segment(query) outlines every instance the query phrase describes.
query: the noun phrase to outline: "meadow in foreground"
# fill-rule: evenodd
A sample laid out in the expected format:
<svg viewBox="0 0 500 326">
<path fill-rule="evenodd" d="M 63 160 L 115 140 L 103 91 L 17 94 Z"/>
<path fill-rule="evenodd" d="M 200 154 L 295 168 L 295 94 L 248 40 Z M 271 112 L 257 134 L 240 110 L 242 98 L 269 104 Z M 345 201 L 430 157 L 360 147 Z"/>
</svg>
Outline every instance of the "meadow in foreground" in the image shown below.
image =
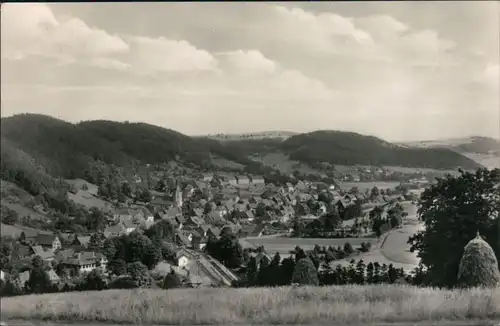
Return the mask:
<svg viewBox="0 0 500 326">
<path fill-rule="evenodd" d="M 362 322 L 419 322 L 489 320 L 500 320 L 500 288 L 492 289 L 444 290 L 393 285 L 363 286 L 250 288 L 244 289 L 206 289 L 156 290 L 141 289 L 129 290 L 111 290 L 96 292 L 78 292 L 24 296 L 5 298 L 1 299 L 2 315 L 3 320 L 20 319 L 58 321 L 93 321 L 140 324 L 314 324 L 322 323 L 339 324 Z"/>
</svg>

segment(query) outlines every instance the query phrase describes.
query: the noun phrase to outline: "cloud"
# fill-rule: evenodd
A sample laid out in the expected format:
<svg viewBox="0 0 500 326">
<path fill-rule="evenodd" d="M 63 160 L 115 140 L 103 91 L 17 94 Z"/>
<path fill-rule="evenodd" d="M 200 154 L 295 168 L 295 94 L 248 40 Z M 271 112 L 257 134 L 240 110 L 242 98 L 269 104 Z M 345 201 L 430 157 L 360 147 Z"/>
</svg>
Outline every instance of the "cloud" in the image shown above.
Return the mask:
<svg viewBox="0 0 500 326">
<path fill-rule="evenodd" d="M 498 64 L 489 64 L 481 75 L 481 81 L 490 87 L 498 92 L 500 88 L 500 65 Z"/>
<path fill-rule="evenodd" d="M 76 58 L 84 58 L 109 55 L 128 51 L 128 44 L 118 36 L 108 34 L 102 30 L 88 27 L 82 20 L 75 18 L 57 19 L 48 5 L 35 3 L 28 4 L 3 4 L 2 9 L 2 58 L 20 59 L 30 56 L 43 56 L 66 61 L 70 61 Z"/>
<path fill-rule="evenodd" d="M 129 59 L 131 64 L 135 71 L 140 73 L 163 72 L 170 72 L 174 71 L 181 72 L 203 70 L 215 70 L 217 67 L 217 60 L 208 52 L 197 48 L 185 40 L 180 41 L 170 40 L 163 37 L 155 38 L 140 36 L 129 37 L 131 46 L 130 47 Z"/>
<path fill-rule="evenodd" d="M 280 37 L 284 37 L 284 41 L 288 42 L 297 43 L 311 48 L 312 50 L 335 53 L 341 53 L 345 47 L 360 45 L 369 45 L 374 43 L 371 37 L 367 32 L 355 27 L 352 20 L 333 13 L 325 13 L 315 14 L 299 8 L 295 8 L 289 9 L 282 6 L 276 6 L 275 10 L 278 20 L 274 22 L 273 27 L 279 31 L 274 33 Z"/>
<path fill-rule="evenodd" d="M 256 50 L 250 50 L 246 51 L 240 50 L 233 51 L 218 53 L 218 55 L 224 58 L 227 64 L 227 68 L 238 73 L 242 73 L 259 74 L 264 73 L 268 74 L 276 71 L 277 67 L 276 63 L 271 60 L 267 58 L 260 52 Z"/>
<path fill-rule="evenodd" d="M 289 69 L 270 59 L 263 55 L 260 51 L 254 49 L 252 50 L 241 50 L 225 52 L 219 54 L 222 66 L 226 68 L 225 73 L 226 82 L 223 83 L 223 87 L 232 88 L 237 88 L 242 93 L 246 93 L 256 98 L 269 98 L 280 99 L 301 98 L 314 100 L 331 98 L 336 93 L 327 87 L 323 82 L 306 76 L 301 72 L 293 69 Z"/>
</svg>

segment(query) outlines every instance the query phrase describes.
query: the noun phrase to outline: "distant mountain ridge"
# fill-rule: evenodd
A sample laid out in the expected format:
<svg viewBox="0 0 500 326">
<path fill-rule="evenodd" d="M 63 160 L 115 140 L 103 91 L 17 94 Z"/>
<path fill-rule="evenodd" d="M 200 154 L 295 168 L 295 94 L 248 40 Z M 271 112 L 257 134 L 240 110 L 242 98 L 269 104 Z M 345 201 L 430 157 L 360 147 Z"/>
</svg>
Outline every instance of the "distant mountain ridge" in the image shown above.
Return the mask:
<svg viewBox="0 0 500 326">
<path fill-rule="evenodd" d="M 454 169 L 458 167 L 469 169 L 480 167 L 478 163 L 454 151 L 444 148 L 433 148 L 427 149 L 409 148 L 388 142 L 376 137 L 341 131 L 318 131 L 302 134 L 284 131 L 251 133 L 247 138 L 222 141 L 208 137 L 191 137 L 170 129 L 144 123 L 134 123 L 99 120 L 82 122 L 74 124 L 45 115 L 29 114 L 21 114 L 1 119 L 2 160 L 2 173 L 10 173 L 30 161 L 30 170 L 36 169 L 55 177 L 74 178 L 81 177 L 90 163 L 96 160 L 120 166 L 129 166 L 139 164 L 154 164 L 172 161 L 179 161 L 206 169 L 215 168 L 214 158 L 238 163 L 244 167 L 252 169 L 256 174 L 263 173 L 262 164 L 254 161 L 251 157 L 267 153 L 284 153 L 292 159 L 312 166 L 322 163 L 341 165 L 379 165 L 413 167 L 419 168 Z M 8 180 L 16 177 L 11 175 Z"/>
<path fill-rule="evenodd" d="M 496 139 L 489 137 L 471 136 L 473 137 L 454 138 L 438 140 L 406 142 L 398 143 L 402 146 L 424 148 L 448 148 L 463 153 L 490 154 L 500 154 L 500 139 Z"/>
</svg>

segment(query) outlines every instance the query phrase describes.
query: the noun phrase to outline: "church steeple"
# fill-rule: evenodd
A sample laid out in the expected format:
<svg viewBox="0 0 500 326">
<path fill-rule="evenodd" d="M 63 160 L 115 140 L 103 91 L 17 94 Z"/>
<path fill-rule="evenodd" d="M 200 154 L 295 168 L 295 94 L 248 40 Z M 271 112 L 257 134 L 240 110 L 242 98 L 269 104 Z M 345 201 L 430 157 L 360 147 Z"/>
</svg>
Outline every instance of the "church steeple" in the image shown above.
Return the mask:
<svg viewBox="0 0 500 326">
<path fill-rule="evenodd" d="M 181 190 L 180 183 L 177 179 L 176 183 L 175 198 L 176 206 L 179 208 L 181 208 L 183 205 L 182 191 Z"/>
</svg>

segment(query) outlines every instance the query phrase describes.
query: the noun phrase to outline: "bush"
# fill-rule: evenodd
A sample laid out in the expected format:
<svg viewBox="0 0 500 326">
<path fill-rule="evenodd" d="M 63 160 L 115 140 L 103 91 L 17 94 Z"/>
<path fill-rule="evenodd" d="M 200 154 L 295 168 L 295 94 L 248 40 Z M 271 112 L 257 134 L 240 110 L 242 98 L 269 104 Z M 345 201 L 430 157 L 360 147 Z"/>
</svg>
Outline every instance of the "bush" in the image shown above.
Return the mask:
<svg viewBox="0 0 500 326">
<path fill-rule="evenodd" d="M 477 236 L 473 239 L 465 246 L 463 255 L 459 265 L 458 280 L 458 285 L 461 287 L 497 287 L 500 283 L 500 276 L 497 259 L 493 250 L 489 244 L 480 237 L 478 232 Z"/>
<path fill-rule="evenodd" d="M 111 289 L 129 289 L 136 288 L 136 284 L 134 280 L 129 276 L 120 276 L 109 283 L 108 287 Z"/>
<path fill-rule="evenodd" d="M 182 284 L 180 279 L 173 269 L 171 272 L 165 276 L 164 280 L 163 281 L 163 286 L 161 286 L 165 289 L 180 288 Z"/>
<path fill-rule="evenodd" d="M 319 283 L 318 275 L 317 270 L 314 265 L 312 261 L 308 258 L 301 258 L 297 263 L 294 269 L 292 276 L 292 283 L 296 283 L 302 285 L 318 285 Z"/>
</svg>

